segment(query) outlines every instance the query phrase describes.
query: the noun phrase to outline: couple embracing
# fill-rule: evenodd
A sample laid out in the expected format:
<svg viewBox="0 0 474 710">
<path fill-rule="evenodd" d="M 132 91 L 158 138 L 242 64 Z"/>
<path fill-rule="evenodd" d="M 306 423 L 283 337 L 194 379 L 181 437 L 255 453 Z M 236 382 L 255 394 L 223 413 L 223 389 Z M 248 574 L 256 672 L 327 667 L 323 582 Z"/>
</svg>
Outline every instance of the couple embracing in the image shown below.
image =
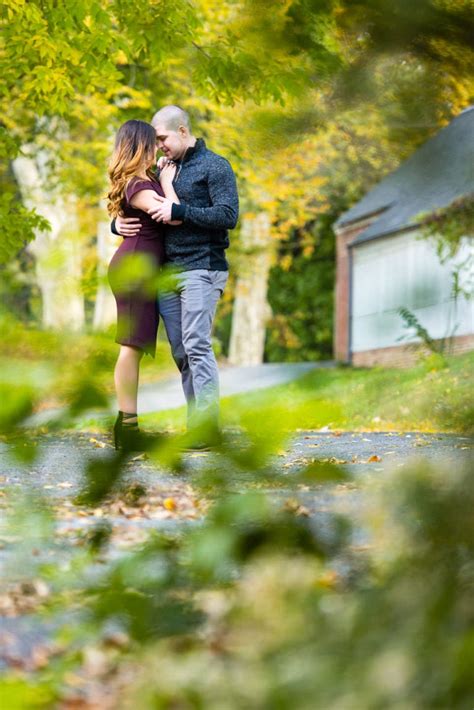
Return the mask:
<svg viewBox="0 0 474 710">
<path fill-rule="evenodd" d="M 137 396 L 140 362 L 145 352 L 154 357 L 159 318 L 163 320 L 173 356 L 181 374 L 182 384 L 188 407 L 188 428 L 198 430 L 197 424 L 205 424 L 199 439 L 193 441 L 192 448 L 207 448 L 218 440 L 218 370 L 211 342 L 212 325 L 217 303 L 223 292 L 228 276 L 228 266 L 224 251 L 229 245 L 228 230 L 235 227 L 238 216 L 238 198 L 235 178 L 229 161 L 207 149 L 204 141 L 193 136 L 187 113 L 177 106 L 165 106 L 154 115 L 151 124 L 137 120 L 128 120 L 118 131 L 109 168 L 110 188 L 108 195 L 108 212 L 113 217 L 112 230 L 124 238 L 109 265 L 109 281 L 117 303 L 117 342 L 121 345 L 114 375 L 119 411 L 114 428 L 115 447 L 138 451 L 148 448 L 151 440 L 138 429 Z M 164 267 L 171 267 L 174 277 L 173 287 L 157 294 L 157 276 Z M 143 273 L 128 276 L 125 265 L 129 254 L 143 258 Z M 155 170 L 157 147 L 163 154 Z"/>
</svg>

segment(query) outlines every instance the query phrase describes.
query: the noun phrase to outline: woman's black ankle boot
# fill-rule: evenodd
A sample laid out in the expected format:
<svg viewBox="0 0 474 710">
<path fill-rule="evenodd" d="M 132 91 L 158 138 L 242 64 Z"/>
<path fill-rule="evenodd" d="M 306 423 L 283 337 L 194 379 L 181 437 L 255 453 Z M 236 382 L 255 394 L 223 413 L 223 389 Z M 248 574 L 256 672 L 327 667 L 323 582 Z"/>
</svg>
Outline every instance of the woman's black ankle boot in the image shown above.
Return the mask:
<svg viewBox="0 0 474 710">
<path fill-rule="evenodd" d="M 137 417 L 137 413 L 128 413 L 119 411 L 113 428 L 115 449 L 118 450 L 120 448 L 126 451 L 145 451 L 150 448 L 152 442 L 150 438 L 145 435 L 139 430 Z"/>
</svg>

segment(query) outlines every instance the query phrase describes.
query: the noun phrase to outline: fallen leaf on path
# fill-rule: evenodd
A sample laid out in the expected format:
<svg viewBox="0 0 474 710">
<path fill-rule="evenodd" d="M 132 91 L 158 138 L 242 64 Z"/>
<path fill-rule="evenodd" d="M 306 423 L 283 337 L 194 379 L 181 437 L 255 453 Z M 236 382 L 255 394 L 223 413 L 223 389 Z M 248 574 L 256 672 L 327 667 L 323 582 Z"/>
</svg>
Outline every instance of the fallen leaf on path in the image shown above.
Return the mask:
<svg viewBox="0 0 474 710">
<path fill-rule="evenodd" d="M 94 438 L 89 438 L 89 442 L 95 444 L 93 445 L 97 448 L 104 448 L 108 446 L 109 445 L 104 442 L 100 441 Z"/>
<path fill-rule="evenodd" d="M 310 513 L 309 509 L 301 504 L 296 498 L 286 499 L 284 506 L 284 509 L 298 516 L 309 517 Z"/>
<path fill-rule="evenodd" d="M 129 462 L 129 466 L 132 462 L 147 460 L 148 458 L 147 454 L 145 452 L 131 458 Z"/>
</svg>

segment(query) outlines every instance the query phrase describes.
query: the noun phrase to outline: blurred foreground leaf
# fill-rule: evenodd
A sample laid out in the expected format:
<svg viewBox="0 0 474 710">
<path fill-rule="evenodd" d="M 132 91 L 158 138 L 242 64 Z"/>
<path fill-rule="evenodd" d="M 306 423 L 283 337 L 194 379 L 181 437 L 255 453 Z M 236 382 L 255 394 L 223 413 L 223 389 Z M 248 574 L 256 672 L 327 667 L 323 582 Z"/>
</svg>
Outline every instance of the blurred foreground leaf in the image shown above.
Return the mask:
<svg viewBox="0 0 474 710">
<path fill-rule="evenodd" d="M 27 386 L 17 385 L 7 385 L 0 382 L 0 400 L 2 404 L 0 408 L 0 433 L 9 433 L 15 430 L 18 425 L 32 413 L 35 398 L 35 394 L 33 389 Z"/>
</svg>

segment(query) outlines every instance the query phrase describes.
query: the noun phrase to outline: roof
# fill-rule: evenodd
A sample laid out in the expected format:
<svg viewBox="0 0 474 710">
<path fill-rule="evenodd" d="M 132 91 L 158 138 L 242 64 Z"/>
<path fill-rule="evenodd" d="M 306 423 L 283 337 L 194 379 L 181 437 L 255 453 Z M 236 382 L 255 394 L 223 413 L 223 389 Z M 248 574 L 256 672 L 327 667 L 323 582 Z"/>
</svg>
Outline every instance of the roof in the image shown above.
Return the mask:
<svg viewBox="0 0 474 710">
<path fill-rule="evenodd" d="M 391 173 L 349 210 L 340 216 L 335 225 L 341 227 L 358 222 L 375 214 L 380 213 L 368 227 L 353 240 L 352 245 L 386 236 L 418 224 L 420 214 L 425 213 L 429 214 L 437 210 L 448 206 L 455 200 L 474 193 L 474 105 L 460 114 L 446 127 L 425 143 L 395 171 Z"/>
</svg>

